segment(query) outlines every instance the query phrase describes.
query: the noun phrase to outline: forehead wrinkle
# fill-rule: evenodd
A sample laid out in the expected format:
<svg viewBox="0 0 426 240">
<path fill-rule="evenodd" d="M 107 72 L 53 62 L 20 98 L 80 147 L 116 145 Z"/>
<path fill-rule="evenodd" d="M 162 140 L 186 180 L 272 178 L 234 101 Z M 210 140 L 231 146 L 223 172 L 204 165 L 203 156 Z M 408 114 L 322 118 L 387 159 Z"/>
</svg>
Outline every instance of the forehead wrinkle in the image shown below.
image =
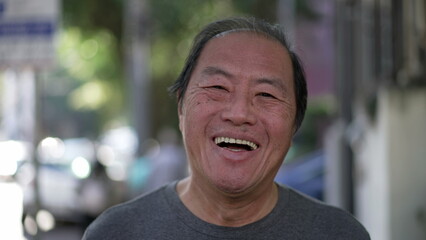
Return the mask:
<svg viewBox="0 0 426 240">
<path fill-rule="evenodd" d="M 204 76 L 208 76 L 221 75 L 226 77 L 227 78 L 232 78 L 232 74 L 226 71 L 225 70 L 218 67 L 212 66 L 208 66 L 202 70 L 202 75 Z"/>
</svg>

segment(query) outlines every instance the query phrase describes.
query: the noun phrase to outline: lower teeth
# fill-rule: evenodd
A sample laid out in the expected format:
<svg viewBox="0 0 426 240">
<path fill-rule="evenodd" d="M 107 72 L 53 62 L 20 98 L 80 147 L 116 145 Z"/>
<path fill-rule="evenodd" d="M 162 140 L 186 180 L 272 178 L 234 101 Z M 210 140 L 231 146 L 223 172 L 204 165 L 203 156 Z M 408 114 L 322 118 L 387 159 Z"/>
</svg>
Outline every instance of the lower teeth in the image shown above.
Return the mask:
<svg viewBox="0 0 426 240">
<path fill-rule="evenodd" d="M 228 149 L 235 152 L 243 151 L 244 150 L 240 149 L 226 148 Z"/>
</svg>

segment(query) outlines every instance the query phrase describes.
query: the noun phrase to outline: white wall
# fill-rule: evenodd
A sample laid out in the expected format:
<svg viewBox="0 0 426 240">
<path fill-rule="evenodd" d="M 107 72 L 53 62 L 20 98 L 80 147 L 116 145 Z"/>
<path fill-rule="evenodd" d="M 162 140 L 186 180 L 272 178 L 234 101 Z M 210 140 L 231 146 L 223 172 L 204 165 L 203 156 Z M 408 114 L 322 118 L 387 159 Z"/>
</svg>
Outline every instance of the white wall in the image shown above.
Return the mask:
<svg viewBox="0 0 426 240">
<path fill-rule="evenodd" d="M 373 124 L 363 120 L 363 134 L 355 156 L 356 172 L 356 215 L 369 231 L 373 240 L 392 240 L 407 239 L 414 240 L 426 239 L 426 88 L 408 90 L 384 90 L 379 93 L 377 119 Z"/>
</svg>

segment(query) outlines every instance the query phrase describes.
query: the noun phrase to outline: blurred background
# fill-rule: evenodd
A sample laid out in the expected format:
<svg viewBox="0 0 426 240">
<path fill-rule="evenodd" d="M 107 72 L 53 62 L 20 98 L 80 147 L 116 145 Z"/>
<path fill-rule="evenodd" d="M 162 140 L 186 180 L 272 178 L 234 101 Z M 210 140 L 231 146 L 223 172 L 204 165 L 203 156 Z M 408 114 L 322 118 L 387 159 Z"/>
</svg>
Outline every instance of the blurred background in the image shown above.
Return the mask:
<svg viewBox="0 0 426 240">
<path fill-rule="evenodd" d="M 305 120 L 275 181 L 289 185 L 311 196 L 350 211 L 364 224 L 373 239 L 393 240 L 402 239 L 426 239 L 426 5 L 424 0 L 185 0 L 175 1 L 153 0 L 0 0 L 0 239 L 80 239 L 86 227 L 100 212 L 113 205 L 130 199 L 166 183 L 187 176 L 187 167 L 179 131 L 175 98 L 167 94 L 167 87 L 173 83 L 182 67 L 193 37 L 206 23 L 229 16 L 254 16 L 282 24 L 304 64 L 308 79 L 309 102 Z"/>
</svg>

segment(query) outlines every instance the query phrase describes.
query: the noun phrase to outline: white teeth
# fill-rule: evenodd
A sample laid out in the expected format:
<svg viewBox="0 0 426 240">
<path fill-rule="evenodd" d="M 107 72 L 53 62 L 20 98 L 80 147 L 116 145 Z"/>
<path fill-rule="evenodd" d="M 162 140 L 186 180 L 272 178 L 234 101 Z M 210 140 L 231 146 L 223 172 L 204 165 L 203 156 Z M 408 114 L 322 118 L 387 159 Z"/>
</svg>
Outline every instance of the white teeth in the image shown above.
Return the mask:
<svg viewBox="0 0 426 240">
<path fill-rule="evenodd" d="M 215 139 L 215 143 L 218 144 L 223 143 L 227 143 L 236 144 L 245 145 L 249 146 L 252 150 L 256 150 L 258 148 L 257 144 L 254 143 L 250 141 L 240 139 L 236 139 L 227 137 L 216 137 Z"/>
</svg>

